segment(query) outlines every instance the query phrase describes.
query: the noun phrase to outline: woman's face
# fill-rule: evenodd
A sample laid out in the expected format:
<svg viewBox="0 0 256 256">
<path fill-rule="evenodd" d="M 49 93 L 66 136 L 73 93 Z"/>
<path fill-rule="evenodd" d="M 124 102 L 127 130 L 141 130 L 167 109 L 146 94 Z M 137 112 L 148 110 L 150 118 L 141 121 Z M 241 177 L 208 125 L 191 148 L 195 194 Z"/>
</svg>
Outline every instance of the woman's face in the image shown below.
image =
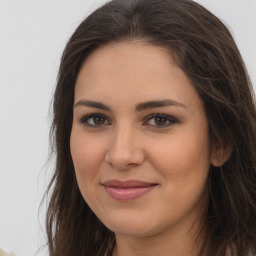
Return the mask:
<svg viewBox="0 0 256 256">
<path fill-rule="evenodd" d="M 211 160 L 207 119 L 205 113 L 202 102 L 194 88 L 183 71 L 177 67 L 165 49 L 140 42 L 121 42 L 109 44 L 96 50 L 87 58 L 80 71 L 75 85 L 74 114 L 71 136 L 71 152 L 78 184 L 82 195 L 87 203 L 102 222 L 111 230 L 117 234 L 136 237 L 142 237 L 180 230 L 188 230 L 195 222 L 204 208 L 208 199 L 207 180 Z"/>
</svg>

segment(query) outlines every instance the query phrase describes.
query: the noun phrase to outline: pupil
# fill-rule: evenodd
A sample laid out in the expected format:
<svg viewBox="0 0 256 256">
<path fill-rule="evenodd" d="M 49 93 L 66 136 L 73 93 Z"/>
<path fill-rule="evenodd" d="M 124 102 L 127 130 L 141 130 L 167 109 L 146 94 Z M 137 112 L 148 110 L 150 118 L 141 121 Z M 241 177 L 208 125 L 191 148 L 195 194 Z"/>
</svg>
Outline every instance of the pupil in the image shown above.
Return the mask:
<svg viewBox="0 0 256 256">
<path fill-rule="evenodd" d="M 166 125 L 166 119 L 161 117 L 156 117 L 155 119 L 155 123 L 160 126 Z"/>
<path fill-rule="evenodd" d="M 104 120 L 105 121 L 103 117 L 97 116 L 95 117 L 94 118 L 94 122 L 96 125 L 100 125 L 104 124 Z"/>
</svg>

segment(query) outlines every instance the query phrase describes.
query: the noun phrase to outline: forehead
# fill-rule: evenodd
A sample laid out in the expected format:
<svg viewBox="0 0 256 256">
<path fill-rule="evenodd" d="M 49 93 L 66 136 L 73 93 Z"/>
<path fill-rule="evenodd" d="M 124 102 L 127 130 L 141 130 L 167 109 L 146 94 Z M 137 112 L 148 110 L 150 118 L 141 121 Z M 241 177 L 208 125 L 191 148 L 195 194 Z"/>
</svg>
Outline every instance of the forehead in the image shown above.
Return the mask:
<svg viewBox="0 0 256 256">
<path fill-rule="evenodd" d="M 111 43 L 97 49 L 91 53 L 85 61 L 78 76 L 78 83 L 80 78 L 84 72 L 84 76 L 82 78 L 85 82 L 90 79 L 91 82 L 102 84 L 102 83 L 106 84 L 108 80 L 118 83 L 119 79 L 121 81 L 120 88 L 127 82 L 130 86 L 134 83 L 138 85 L 139 81 L 147 78 L 151 80 L 154 76 L 156 80 L 163 77 L 164 71 L 172 67 L 172 60 L 166 49 L 162 47 L 158 47 L 150 45 L 147 43 L 139 41 L 129 41 L 125 42 Z"/>
<path fill-rule="evenodd" d="M 137 103 L 142 101 L 155 100 L 160 100 L 167 97 L 171 98 L 177 101 L 196 102 L 200 100 L 198 95 L 187 76 L 175 63 L 171 57 L 170 53 L 165 48 L 151 45 L 144 42 L 136 41 L 111 43 L 97 49 L 90 54 L 82 66 L 77 78 L 75 89 L 75 100 L 80 100 L 84 98 L 100 101 L 107 101 L 123 103 L 129 99 L 129 103 Z"/>
</svg>

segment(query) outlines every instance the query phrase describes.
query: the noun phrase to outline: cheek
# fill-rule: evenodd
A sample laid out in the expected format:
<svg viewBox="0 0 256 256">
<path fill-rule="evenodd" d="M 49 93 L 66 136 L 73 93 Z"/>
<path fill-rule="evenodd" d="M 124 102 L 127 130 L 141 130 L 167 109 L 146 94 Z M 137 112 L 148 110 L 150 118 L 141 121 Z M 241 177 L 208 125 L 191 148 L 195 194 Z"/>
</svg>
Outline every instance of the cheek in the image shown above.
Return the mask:
<svg viewBox="0 0 256 256">
<path fill-rule="evenodd" d="M 151 158 L 155 168 L 161 172 L 167 181 L 174 179 L 180 183 L 176 183 L 177 186 L 182 186 L 191 179 L 191 180 L 200 179 L 205 180 L 208 174 L 209 169 L 210 165 L 210 154 L 208 138 L 208 133 L 203 131 L 201 133 L 189 131 L 188 133 L 187 131 L 172 137 L 168 140 L 156 141 L 153 143 L 154 147 L 151 147 Z"/>
<path fill-rule="evenodd" d="M 163 186 L 165 189 L 162 199 L 162 207 L 168 214 L 172 213 L 172 218 L 176 219 L 191 212 L 198 206 L 201 210 L 202 205 L 208 197 L 207 186 L 207 182 L 210 164 L 209 150 L 207 136 L 203 138 L 187 136 L 185 134 L 177 139 L 173 137 L 171 143 L 162 141 L 162 143 L 157 143 L 151 152 L 151 157 L 154 168 L 163 176 Z M 168 219 L 169 214 L 166 218 Z"/>
<path fill-rule="evenodd" d="M 99 181 L 100 173 L 100 168 L 103 158 L 104 160 L 103 148 L 98 146 L 97 140 L 94 140 L 84 134 L 83 130 L 75 127 L 72 130 L 70 140 L 70 146 L 71 154 L 74 166 L 76 178 L 77 180 L 78 186 L 83 197 L 87 204 L 93 209 L 95 208 L 95 202 L 97 202 L 99 198 L 96 189 L 98 185 Z"/>
<path fill-rule="evenodd" d="M 84 136 L 83 133 L 76 128 L 73 128 L 71 134 L 70 142 L 70 146 L 71 154 L 73 162 L 78 183 L 81 188 L 84 187 L 85 183 L 92 184 L 92 180 L 96 179 L 101 165 L 104 158 L 104 149 L 100 141 L 97 143 L 97 140 L 93 140 L 90 136 Z M 99 145 L 97 144 L 101 144 L 101 146 Z"/>
</svg>

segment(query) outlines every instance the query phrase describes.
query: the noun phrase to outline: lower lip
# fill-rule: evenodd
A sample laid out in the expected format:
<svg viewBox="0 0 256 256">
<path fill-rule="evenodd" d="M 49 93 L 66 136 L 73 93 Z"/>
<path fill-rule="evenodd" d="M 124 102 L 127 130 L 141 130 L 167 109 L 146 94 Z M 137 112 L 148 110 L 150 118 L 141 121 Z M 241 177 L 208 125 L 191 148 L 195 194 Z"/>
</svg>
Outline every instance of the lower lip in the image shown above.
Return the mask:
<svg viewBox="0 0 256 256">
<path fill-rule="evenodd" d="M 152 185 L 154 186 L 139 187 L 125 188 L 114 187 L 108 186 L 104 186 L 106 193 L 112 198 L 118 200 L 124 201 L 133 200 L 142 196 L 146 194 L 156 187 L 156 185 Z"/>
</svg>

